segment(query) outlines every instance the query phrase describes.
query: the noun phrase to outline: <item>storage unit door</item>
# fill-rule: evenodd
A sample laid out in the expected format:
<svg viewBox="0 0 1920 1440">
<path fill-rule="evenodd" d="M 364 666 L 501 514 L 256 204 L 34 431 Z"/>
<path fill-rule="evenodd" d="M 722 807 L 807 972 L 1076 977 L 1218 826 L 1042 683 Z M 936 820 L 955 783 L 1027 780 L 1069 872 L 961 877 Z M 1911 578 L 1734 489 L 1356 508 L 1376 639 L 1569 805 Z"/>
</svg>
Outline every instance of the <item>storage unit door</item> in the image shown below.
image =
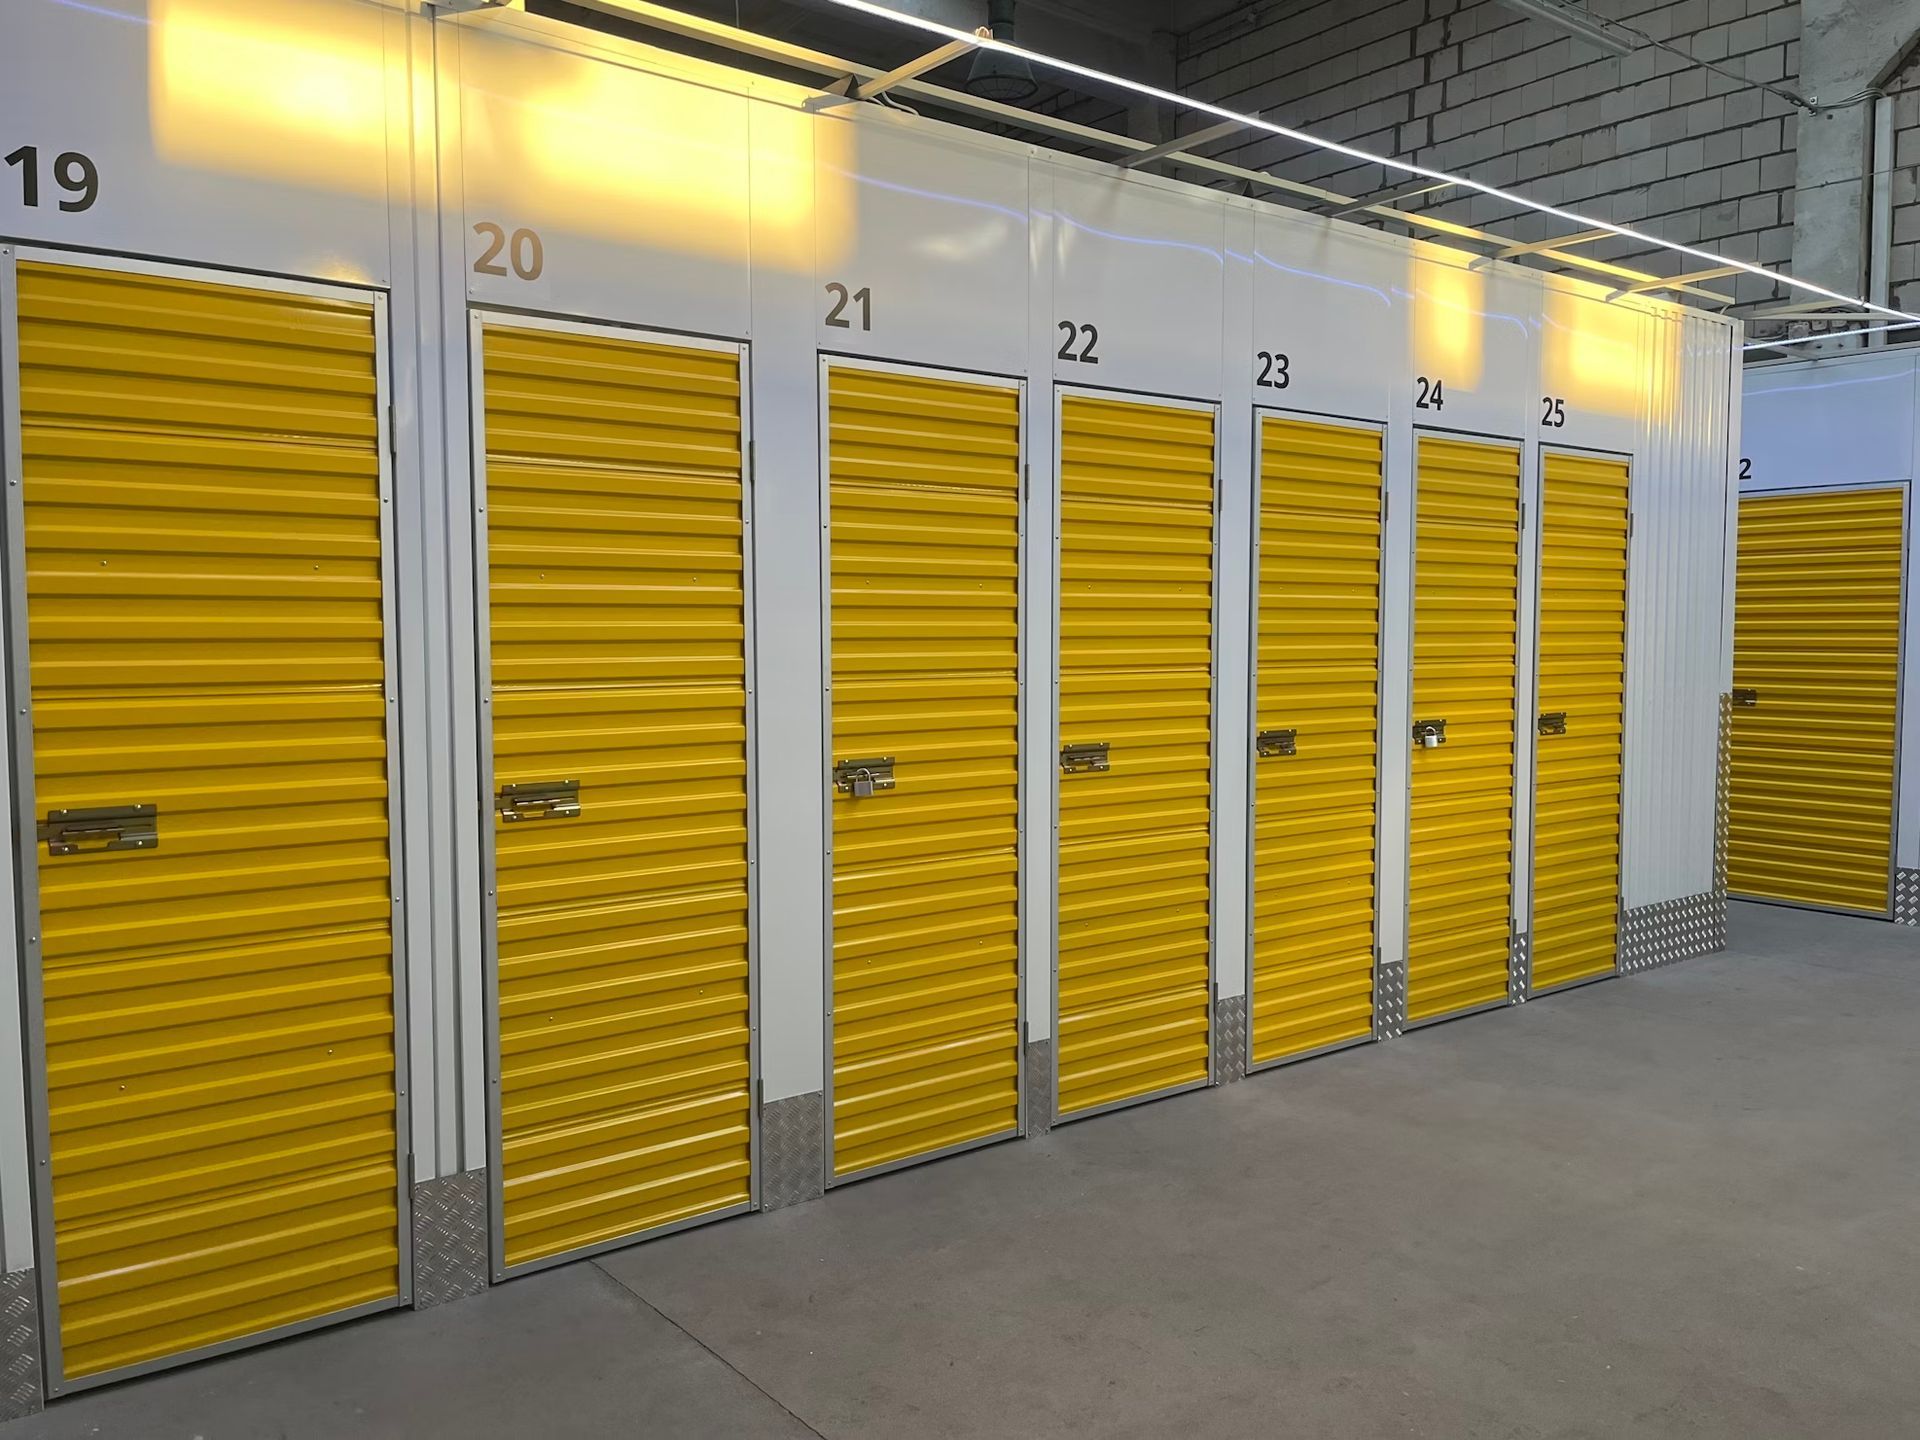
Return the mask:
<svg viewBox="0 0 1920 1440">
<path fill-rule="evenodd" d="M 1620 853 L 1629 469 L 1625 459 L 1544 451 L 1539 604 L 1539 652 L 1531 932 L 1531 989 L 1535 992 L 1615 972 L 1620 896 Z"/>
<path fill-rule="evenodd" d="M 832 1172 L 838 1178 L 1017 1133 L 1019 1125 L 1018 786 L 1019 661 L 1020 391 L 1014 386 L 834 366 L 827 376 L 831 607 L 832 1031 Z"/>
<path fill-rule="evenodd" d="M 1741 896 L 1889 915 L 1896 762 L 1905 487 L 1886 487 L 1827 493 L 1748 495 L 1739 501 L 1728 845 L 1728 889 Z"/>
<path fill-rule="evenodd" d="M 375 309 L 367 299 L 311 297 L 180 279 L 23 262 L 18 267 L 26 616 L 39 903 L 38 981 L 43 1007 L 50 1193 L 40 1197 L 59 1282 L 54 1387 L 398 1300 L 396 1035 L 380 424 Z"/>
<path fill-rule="evenodd" d="M 1381 433 L 1374 429 L 1265 416 L 1260 423 L 1260 492 L 1257 589 L 1250 1060 L 1258 1065 L 1372 1036 L 1383 454 Z"/>
<path fill-rule="evenodd" d="M 747 1204 L 750 1197 L 750 1024 L 742 433 L 740 352 L 488 323 L 482 331 L 497 938 L 500 1196 L 504 1267 L 528 1264 Z"/>
<path fill-rule="evenodd" d="M 1505 1000 L 1510 942 L 1516 683 L 1520 452 L 1510 445 L 1427 436 L 1417 438 L 1412 704 L 1414 727 L 1443 726 L 1436 745 L 1415 738 L 1411 773 L 1407 1016 L 1414 1023 Z"/>
<path fill-rule="evenodd" d="M 1067 393 L 1060 398 L 1060 711 L 1058 975 L 1058 1110 L 1064 1116 L 1203 1082 L 1209 1078 L 1211 745 L 1214 482 L 1213 411 Z"/>
</svg>

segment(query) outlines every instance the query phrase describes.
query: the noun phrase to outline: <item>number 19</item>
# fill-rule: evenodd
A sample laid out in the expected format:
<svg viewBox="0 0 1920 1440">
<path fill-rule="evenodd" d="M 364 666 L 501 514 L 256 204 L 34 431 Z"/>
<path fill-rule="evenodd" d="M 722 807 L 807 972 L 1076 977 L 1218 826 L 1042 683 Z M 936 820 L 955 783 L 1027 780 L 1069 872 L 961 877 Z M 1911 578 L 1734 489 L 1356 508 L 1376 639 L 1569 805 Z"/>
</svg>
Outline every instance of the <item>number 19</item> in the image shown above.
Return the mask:
<svg viewBox="0 0 1920 1440">
<path fill-rule="evenodd" d="M 99 180 L 97 168 L 89 157 L 77 151 L 66 151 L 57 156 L 53 166 L 54 179 L 59 188 L 77 198 L 60 200 L 57 207 L 64 212 L 80 212 L 91 208 L 98 198 Z M 3 157 L 7 166 L 21 170 L 21 200 L 27 208 L 37 208 L 40 204 L 39 150 L 35 145 L 23 145 Z"/>
</svg>

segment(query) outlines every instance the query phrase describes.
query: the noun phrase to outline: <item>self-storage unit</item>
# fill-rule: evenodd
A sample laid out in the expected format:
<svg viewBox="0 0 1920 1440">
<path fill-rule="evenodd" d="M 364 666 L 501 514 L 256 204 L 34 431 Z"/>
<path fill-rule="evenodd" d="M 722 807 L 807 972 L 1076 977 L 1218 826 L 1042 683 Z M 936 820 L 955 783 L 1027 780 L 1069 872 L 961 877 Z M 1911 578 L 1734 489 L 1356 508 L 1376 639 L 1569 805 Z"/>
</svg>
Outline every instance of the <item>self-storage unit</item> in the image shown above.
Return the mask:
<svg viewBox="0 0 1920 1440">
<path fill-rule="evenodd" d="M 1909 347 L 1754 366 L 1747 374 L 1748 405 L 1738 465 L 1740 481 L 1731 712 L 1728 890 L 1745 898 L 1883 917 L 1920 925 L 1920 769 L 1908 761 L 1916 753 L 1915 656 L 1907 597 L 1915 558 L 1912 496 L 1920 370 Z"/>
<path fill-rule="evenodd" d="M 1497 237 L 1415 240 L 933 121 L 774 79 L 505 8 L 455 15 L 394 0 L 19 0 L 0 57 L 0 135 L 29 137 L 0 208 L 0 392 L 14 827 L 0 996 L 0 1257 L 34 1398 L 382 1307 L 437 1303 L 530 1268 L 766 1206 L 917 1162 L 1713 946 L 1724 910 L 1715 859 L 1737 326 L 1718 317 L 1474 254 Z"/>
</svg>

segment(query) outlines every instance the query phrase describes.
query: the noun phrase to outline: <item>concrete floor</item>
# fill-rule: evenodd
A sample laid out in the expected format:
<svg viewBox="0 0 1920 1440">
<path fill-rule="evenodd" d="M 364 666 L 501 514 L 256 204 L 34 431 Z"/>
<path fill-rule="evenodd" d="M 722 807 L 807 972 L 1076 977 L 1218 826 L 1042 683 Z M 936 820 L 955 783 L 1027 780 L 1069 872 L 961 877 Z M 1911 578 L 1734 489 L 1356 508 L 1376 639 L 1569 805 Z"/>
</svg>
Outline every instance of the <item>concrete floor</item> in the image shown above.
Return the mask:
<svg viewBox="0 0 1920 1440">
<path fill-rule="evenodd" d="M 1189 1435 L 1522 1437 L 1912 1435 L 1920 1423 L 1920 1043 L 1920 931 L 1736 904 L 1731 951 L 1324 1059 L 850 1187 L 821 1202 L 707 1227 L 539 1275 L 437 1311 L 395 1314 L 71 1400 L 0 1431 L 0 1439 L 311 1437 L 543 1437 L 1160 1437 Z"/>
</svg>

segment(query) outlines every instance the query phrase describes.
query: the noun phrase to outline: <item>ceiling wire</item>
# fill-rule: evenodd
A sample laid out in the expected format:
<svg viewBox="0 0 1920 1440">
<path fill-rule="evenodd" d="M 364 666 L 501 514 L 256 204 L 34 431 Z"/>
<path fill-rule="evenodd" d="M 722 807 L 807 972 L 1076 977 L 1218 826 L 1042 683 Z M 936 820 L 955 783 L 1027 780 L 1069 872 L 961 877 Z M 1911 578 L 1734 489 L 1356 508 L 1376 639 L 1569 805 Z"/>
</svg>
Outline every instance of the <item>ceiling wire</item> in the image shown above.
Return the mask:
<svg viewBox="0 0 1920 1440">
<path fill-rule="evenodd" d="M 1685 60 L 1688 64 L 1704 68 L 1747 87 L 1762 90 L 1809 114 L 1830 112 L 1879 98 L 1883 92 L 1877 87 L 1868 87 L 1836 101 L 1821 103 L 1815 98 L 1809 98 L 1782 84 L 1755 79 L 1732 67 L 1696 56 L 1683 47 L 1660 38 L 1626 23 L 1598 15 L 1584 5 L 1569 1 L 1565 6 L 1606 32 L 1616 32 Z"/>
</svg>

